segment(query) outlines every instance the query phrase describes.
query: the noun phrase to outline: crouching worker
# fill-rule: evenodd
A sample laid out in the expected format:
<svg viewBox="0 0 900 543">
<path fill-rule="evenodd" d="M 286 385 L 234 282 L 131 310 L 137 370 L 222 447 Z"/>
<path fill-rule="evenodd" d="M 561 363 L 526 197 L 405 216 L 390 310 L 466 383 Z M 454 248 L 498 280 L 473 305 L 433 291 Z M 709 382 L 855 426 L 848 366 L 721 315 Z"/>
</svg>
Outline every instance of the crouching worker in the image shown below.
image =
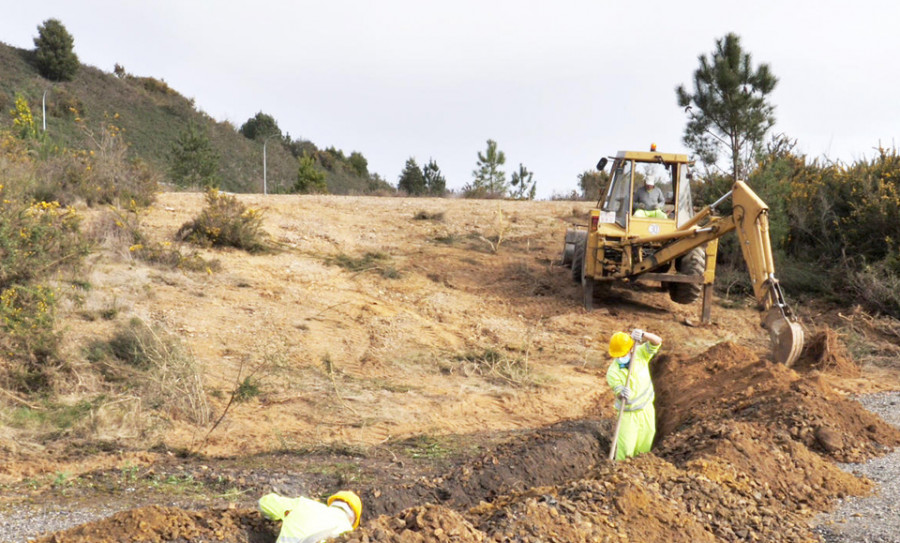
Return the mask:
<svg viewBox="0 0 900 543">
<path fill-rule="evenodd" d="M 655 435 L 655 414 L 654 401 L 655 395 L 649 367 L 650 360 L 660 349 L 661 337 L 635 328 L 630 335 L 624 332 L 616 332 L 610 340 L 609 352 L 613 359 L 607 371 L 607 382 L 616 396 L 615 408 L 618 412 L 623 405 L 616 442 L 615 460 L 620 460 L 650 451 Z"/>
<path fill-rule="evenodd" d="M 329 497 L 326 504 L 305 497 L 287 498 L 272 492 L 259 499 L 259 507 L 264 516 L 271 520 L 282 520 L 282 526 L 276 543 L 318 543 L 356 529 L 359 525 L 362 508 L 361 499 L 353 491 L 341 491 Z"/>
</svg>

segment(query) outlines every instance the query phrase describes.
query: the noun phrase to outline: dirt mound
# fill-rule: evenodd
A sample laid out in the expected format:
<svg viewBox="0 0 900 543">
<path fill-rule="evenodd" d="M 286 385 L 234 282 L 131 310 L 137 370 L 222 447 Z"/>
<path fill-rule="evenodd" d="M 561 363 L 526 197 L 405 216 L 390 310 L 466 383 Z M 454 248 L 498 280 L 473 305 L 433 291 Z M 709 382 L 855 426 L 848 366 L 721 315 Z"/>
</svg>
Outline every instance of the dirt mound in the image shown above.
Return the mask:
<svg viewBox="0 0 900 543">
<path fill-rule="evenodd" d="M 826 328 L 809 338 L 800 357 L 793 367 L 799 372 L 807 372 L 814 369 L 837 376 L 854 378 L 860 376 L 860 368 L 850 357 L 838 334 L 830 328 Z"/>
<path fill-rule="evenodd" d="M 267 521 L 256 511 L 231 509 L 194 512 L 172 507 L 149 506 L 121 512 L 110 517 L 37 539 L 33 543 L 110 543 L 143 542 L 153 543 L 191 541 L 215 541 L 225 543 L 271 543 L 277 536 L 277 525 Z"/>
<path fill-rule="evenodd" d="M 811 449 L 843 462 L 855 462 L 884 453 L 900 443 L 900 432 L 863 408 L 859 403 L 838 394 L 828 386 L 817 372 L 802 374 L 781 365 L 762 360 L 752 351 L 726 341 L 690 360 L 680 360 L 675 357 L 659 357 L 654 368 L 658 410 L 658 441 L 663 442 L 670 434 L 677 433 L 701 421 L 716 428 L 742 422 L 752 423 L 775 432 L 782 431 Z"/>
<path fill-rule="evenodd" d="M 335 540 L 344 542 L 359 541 L 394 543 L 452 542 L 467 543 L 485 542 L 485 534 L 477 529 L 459 513 L 443 506 L 425 505 L 408 509 L 393 517 L 383 516 L 378 518 L 359 531 L 348 534 Z"/>
</svg>

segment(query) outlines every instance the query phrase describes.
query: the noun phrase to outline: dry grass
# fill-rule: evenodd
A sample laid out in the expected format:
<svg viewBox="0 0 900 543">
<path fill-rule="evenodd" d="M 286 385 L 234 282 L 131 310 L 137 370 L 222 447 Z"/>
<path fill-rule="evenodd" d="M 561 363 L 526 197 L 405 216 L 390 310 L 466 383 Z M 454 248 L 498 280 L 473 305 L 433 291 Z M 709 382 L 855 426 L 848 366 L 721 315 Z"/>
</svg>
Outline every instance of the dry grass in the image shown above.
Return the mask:
<svg viewBox="0 0 900 543">
<path fill-rule="evenodd" d="M 87 357 L 110 384 L 120 383 L 132 393 L 123 395 L 118 400 L 128 403 L 127 398 L 132 395 L 140 400 L 135 407 L 153 410 L 158 418 L 184 421 L 203 426 L 210 421 L 210 411 L 198 366 L 191 353 L 177 337 L 156 326 L 152 326 L 140 319 L 134 318 L 125 326 L 121 326 L 107 342 L 96 342 L 89 346 Z"/>
</svg>

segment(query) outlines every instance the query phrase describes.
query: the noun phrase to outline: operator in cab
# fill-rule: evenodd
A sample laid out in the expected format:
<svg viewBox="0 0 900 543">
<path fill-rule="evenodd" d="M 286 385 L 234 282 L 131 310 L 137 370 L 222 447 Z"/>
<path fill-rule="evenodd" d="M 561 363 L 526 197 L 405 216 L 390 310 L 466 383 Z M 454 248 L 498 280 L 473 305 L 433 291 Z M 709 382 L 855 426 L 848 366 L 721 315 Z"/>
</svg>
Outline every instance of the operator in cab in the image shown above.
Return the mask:
<svg viewBox="0 0 900 543">
<path fill-rule="evenodd" d="M 644 186 L 640 187 L 635 191 L 634 198 L 634 217 L 668 218 L 666 214 L 663 210 L 665 199 L 661 189 L 655 186 L 655 182 L 652 177 L 648 176 L 645 181 Z"/>
</svg>

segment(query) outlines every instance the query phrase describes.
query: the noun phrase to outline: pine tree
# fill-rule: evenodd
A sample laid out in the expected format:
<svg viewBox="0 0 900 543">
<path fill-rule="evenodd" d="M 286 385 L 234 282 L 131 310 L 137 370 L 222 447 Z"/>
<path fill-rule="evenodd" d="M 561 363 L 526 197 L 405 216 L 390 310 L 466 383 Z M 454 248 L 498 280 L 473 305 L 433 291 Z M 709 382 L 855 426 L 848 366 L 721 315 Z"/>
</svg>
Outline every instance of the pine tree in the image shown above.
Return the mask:
<svg viewBox="0 0 900 543">
<path fill-rule="evenodd" d="M 774 107 L 766 100 L 777 84 L 777 78 L 771 74 L 767 64 L 761 64 L 755 71 L 752 66 L 750 54 L 742 50 L 739 36 L 731 33 L 716 41 L 716 49 L 710 57 L 699 56 L 700 68 L 694 72 L 694 92 L 689 94 L 681 84 L 676 90 L 679 105 L 685 108 L 689 116 L 683 139 L 684 143 L 698 154 L 701 160 L 709 166 L 715 166 L 719 149 L 725 147 L 731 154 L 731 173 L 734 180 L 745 177 L 744 167 L 759 148 L 766 133 L 775 124 Z"/>
<path fill-rule="evenodd" d="M 428 163 L 423 168 L 423 174 L 427 193 L 436 196 L 443 196 L 446 192 L 446 180 L 436 162 L 431 158 Z"/>
<path fill-rule="evenodd" d="M 266 138 L 273 135 L 282 136 L 282 133 L 275 120 L 272 116 L 259 111 L 255 116 L 250 118 L 240 127 L 239 132 L 247 138 L 254 140 Z"/>
<path fill-rule="evenodd" d="M 363 177 L 367 177 L 369 176 L 367 159 L 365 158 L 363 154 L 357 151 L 352 151 L 347 160 L 350 165 L 358 176 Z"/>
<path fill-rule="evenodd" d="M 521 162 L 518 171 L 514 172 L 511 177 L 511 197 L 518 200 L 534 200 L 536 192 L 536 181 L 533 180 L 533 172 L 528 171 Z"/>
<path fill-rule="evenodd" d="M 493 140 L 489 139 L 487 142 L 487 148 L 485 153 L 478 152 L 478 168 L 472 172 L 473 176 L 473 183 L 472 187 L 475 192 L 484 192 L 489 196 L 505 196 L 508 188 L 505 176 L 505 172 L 499 168 L 505 164 L 506 157 L 503 152 L 497 150 L 497 143 Z"/>
<path fill-rule="evenodd" d="M 326 173 L 317 168 L 315 158 L 305 152 L 299 159 L 299 165 L 297 179 L 293 187 L 293 192 L 302 193 L 327 193 Z"/>
<path fill-rule="evenodd" d="M 55 81 L 71 81 L 79 67 L 79 61 L 77 56 L 74 52 L 74 39 L 58 19 L 47 19 L 38 29 L 38 36 L 34 38 L 36 64 L 39 71 L 46 78 Z"/>
<path fill-rule="evenodd" d="M 190 122 L 173 144 L 170 157 L 170 176 L 175 184 L 182 187 L 189 186 L 197 186 L 207 188 L 214 188 L 218 186 L 219 178 L 218 166 L 219 156 L 213 147 L 208 137 L 194 122 Z"/>
<path fill-rule="evenodd" d="M 424 194 L 426 191 L 426 183 L 425 178 L 415 159 L 411 157 L 406 162 L 404 169 L 401 173 L 398 183 L 398 189 L 405 192 L 409 195 L 415 196 Z"/>
<path fill-rule="evenodd" d="M 609 181 L 609 174 L 605 171 L 596 171 L 588 170 L 578 175 L 579 183 L 581 190 L 581 197 L 586 200 L 598 200 L 602 197 L 601 192 L 607 185 Z"/>
</svg>

